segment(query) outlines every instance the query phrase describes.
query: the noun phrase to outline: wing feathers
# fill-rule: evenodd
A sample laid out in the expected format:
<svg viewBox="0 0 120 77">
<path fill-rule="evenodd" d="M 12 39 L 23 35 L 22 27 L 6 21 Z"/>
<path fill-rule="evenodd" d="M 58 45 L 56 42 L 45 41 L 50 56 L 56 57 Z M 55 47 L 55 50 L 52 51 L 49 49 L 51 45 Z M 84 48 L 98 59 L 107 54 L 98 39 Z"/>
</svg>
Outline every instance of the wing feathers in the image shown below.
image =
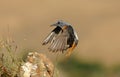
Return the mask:
<svg viewBox="0 0 120 77">
<path fill-rule="evenodd" d="M 56 35 L 54 32 L 51 32 L 43 42 L 43 45 L 45 45 L 50 42 L 52 42 L 53 37 L 57 36 Z"/>
<path fill-rule="evenodd" d="M 57 27 L 53 30 L 52 31 L 46 38 L 43 42 L 42 45 L 45 45 L 49 43 L 53 42 L 53 41 L 57 35 L 57 33 L 58 35 L 61 30 L 61 28 L 59 27 Z"/>
<path fill-rule="evenodd" d="M 63 30 L 58 27 L 56 27 L 48 36 L 45 40 L 44 39 L 43 45 L 45 45 L 49 43 L 50 43 L 50 46 L 48 47 L 49 51 L 56 52 L 60 51 L 63 52 L 67 49 L 68 49 L 69 45 L 68 47 L 67 41 L 69 37 L 69 33 L 67 29 L 65 30 Z"/>
<path fill-rule="evenodd" d="M 62 32 L 62 30 L 56 37 L 54 40 L 54 43 L 53 41 L 49 47 L 49 50 L 55 52 L 60 51 L 64 52 L 63 51 L 67 49 L 67 43 L 68 33 L 65 31 Z"/>
</svg>

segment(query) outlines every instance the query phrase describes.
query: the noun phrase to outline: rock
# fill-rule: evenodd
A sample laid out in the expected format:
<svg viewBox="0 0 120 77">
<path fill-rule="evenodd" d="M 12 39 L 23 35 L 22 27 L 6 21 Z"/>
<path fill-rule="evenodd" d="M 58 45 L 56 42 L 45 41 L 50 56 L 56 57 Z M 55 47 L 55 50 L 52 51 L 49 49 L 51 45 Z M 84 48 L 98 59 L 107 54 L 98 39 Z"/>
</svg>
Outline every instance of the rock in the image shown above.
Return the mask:
<svg viewBox="0 0 120 77">
<path fill-rule="evenodd" d="M 28 52 L 27 61 L 21 66 L 20 75 L 22 77 L 53 77 L 54 70 L 54 66 L 50 60 L 43 54 L 35 52 L 30 52 L 29 54 Z"/>
</svg>

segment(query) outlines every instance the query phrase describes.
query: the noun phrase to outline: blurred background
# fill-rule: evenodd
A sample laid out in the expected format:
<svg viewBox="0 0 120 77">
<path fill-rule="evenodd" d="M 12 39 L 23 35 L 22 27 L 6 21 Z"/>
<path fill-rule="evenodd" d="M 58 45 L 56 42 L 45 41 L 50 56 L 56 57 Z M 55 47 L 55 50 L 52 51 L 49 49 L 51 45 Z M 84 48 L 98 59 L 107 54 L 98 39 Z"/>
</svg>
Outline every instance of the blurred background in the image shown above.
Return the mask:
<svg viewBox="0 0 120 77">
<path fill-rule="evenodd" d="M 11 39 L 14 39 L 19 49 L 31 49 L 36 50 L 40 52 L 48 54 L 54 61 L 55 64 L 56 62 L 56 58 L 55 54 L 48 53 L 47 46 L 42 46 L 41 44 L 44 39 L 54 27 L 50 27 L 50 25 L 54 23 L 58 20 L 62 20 L 67 22 L 73 25 L 74 28 L 78 34 L 79 38 L 79 43 L 78 45 L 69 59 L 65 61 L 63 60 L 64 56 L 61 56 L 62 54 L 57 58 L 61 59 L 57 61 L 59 66 L 58 69 L 61 77 L 119 77 L 120 75 L 120 1 L 118 0 L 33 0 L 0 0 L 0 39 L 2 39 L 6 38 L 10 36 Z"/>
</svg>

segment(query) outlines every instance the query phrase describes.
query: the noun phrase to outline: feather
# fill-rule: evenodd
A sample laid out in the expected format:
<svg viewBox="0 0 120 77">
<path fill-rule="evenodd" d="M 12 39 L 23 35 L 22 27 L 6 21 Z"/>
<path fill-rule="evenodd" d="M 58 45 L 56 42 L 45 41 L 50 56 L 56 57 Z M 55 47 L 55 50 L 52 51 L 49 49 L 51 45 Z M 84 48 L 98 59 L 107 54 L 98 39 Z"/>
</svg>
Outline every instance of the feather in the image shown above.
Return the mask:
<svg viewBox="0 0 120 77">
<path fill-rule="evenodd" d="M 52 31 L 45 39 L 42 44 L 43 45 L 45 45 L 54 41 L 54 40 L 57 35 L 57 33 L 58 35 L 61 30 L 61 28 L 59 27 L 57 27 L 53 30 Z"/>
<path fill-rule="evenodd" d="M 55 37 L 56 34 L 53 32 L 51 32 L 46 38 L 43 42 L 43 45 L 45 45 L 50 42 L 52 41 L 53 37 Z"/>
</svg>

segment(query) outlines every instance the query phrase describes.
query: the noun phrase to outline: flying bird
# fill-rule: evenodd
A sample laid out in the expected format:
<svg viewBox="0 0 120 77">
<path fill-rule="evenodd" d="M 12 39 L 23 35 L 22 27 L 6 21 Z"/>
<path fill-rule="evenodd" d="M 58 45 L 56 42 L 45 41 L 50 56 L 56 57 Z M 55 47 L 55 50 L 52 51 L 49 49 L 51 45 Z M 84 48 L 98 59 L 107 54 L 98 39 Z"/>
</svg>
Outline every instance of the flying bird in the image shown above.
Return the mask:
<svg viewBox="0 0 120 77">
<path fill-rule="evenodd" d="M 46 45 L 46 44 L 50 43 L 50 46 L 48 47 L 49 51 L 55 52 L 59 52 L 57 51 L 62 52 L 67 51 L 66 57 L 67 56 L 71 55 L 72 52 L 75 47 L 77 46 L 78 42 L 78 37 L 76 32 L 73 28 L 71 24 L 70 26 L 70 24 L 63 21 L 57 21 L 57 22 L 51 25 L 51 26 L 55 26 L 56 28 L 52 30 L 50 34 L 46 37 L 42 44 L 42 45 Z"/>
</svg>

